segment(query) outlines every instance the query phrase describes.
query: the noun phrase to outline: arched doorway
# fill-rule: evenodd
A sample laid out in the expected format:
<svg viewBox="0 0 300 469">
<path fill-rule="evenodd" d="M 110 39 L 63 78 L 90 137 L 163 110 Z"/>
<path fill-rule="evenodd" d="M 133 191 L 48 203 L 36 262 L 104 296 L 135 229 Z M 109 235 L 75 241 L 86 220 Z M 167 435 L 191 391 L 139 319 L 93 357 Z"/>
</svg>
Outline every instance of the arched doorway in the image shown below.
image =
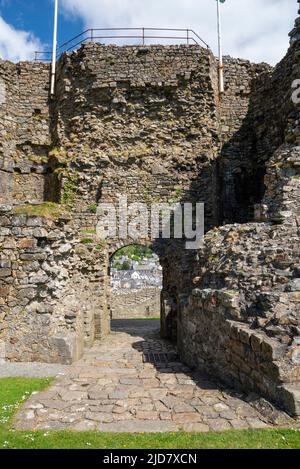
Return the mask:
<svg viewBox="0 0 300 469">
<path fill-rule="evenodd" d="M 160 320 L 161 304 L 161 294 L 163 283 L 163 271 L 159 257 L 149 245 L 131 244 L 118 249 L 111 255 L 109 268 L 110 278 L 110 314 L 112 325 L 114 321 L 152 319 Z"/>
<path fill-rule="evenodd" d="M 180 306 L 178 294 L 178 285 L 186 280 L 182 273 L 183 259 L 185 255 L 180 243 L 175 243 L 175 250 L 173 245 L 173 241 L 169 242 L 159 239 L 153 241 L 148 239 L 134 240 L 128 239 L 126 240 L 117 240 L 109 244 L 108 273 L 106 277 L 107 292 L 106 300 L 108 315 L 108 321 L 111 327 L 114 320 L 134 319 L 138 320 L 154 318 L 157 322 L 157 327 L 162 338 L 170 340 L 177 344 L 177 335 Z M 136 273 L 145 270 L 144 265 L 148 265 L 147 270 L 154 270 L 153 276 L 146 275 L 146 282 Z M 132 290 L 138 290 L 135 309 Z M 138 305 L 140 299 L 145 300 Z M 129 298 L 127 301 L 126 294 Z"/>
</svg>

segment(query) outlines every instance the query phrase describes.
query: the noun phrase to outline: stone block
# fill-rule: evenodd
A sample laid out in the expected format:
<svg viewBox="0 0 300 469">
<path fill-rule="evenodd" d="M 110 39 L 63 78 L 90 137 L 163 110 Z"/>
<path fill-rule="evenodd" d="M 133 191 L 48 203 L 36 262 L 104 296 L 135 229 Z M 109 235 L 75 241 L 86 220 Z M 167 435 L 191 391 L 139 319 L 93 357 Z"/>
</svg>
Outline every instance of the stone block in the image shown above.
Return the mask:
<svg viewBox="0 0 300 469">
<path fill-rule="evenodd" d="M 1 363 L 5 362 L 6 356 L 6 345 L 4 341 L 2 340 L 0 340 L 0 363 Z"/>
<path fill-rule="evenodd" d="M 262 338 L 262 337 L 254 333 L 251 336 L 250 340 L 250 344 L 252 349 L 254 352 L 259 354 L 261 350 Z"/>
<path fill-rule="evenodd" d="M 269 361 L 275 360 L 275 361 L 280 359 L 280 358 L 284 357 L 287 352 L 287 346 L 279 342 L 266 337 L 264 337 L 261 343 L 261 347 L 262 357 L 266 360 L 271 360 Z"/>
<path fill-rule="evenodd" d="M 66 364 L 70 364 L 80 359 L 83 353 L 83 338 L 78 335 L 80 334 L 74 335 L 76 334 L 70 334 L 66 336 L 55 336 L 50 339 L 53 347 L 57 351 L 58 363 Z"/>
<path fill-rule="evenodd" d="M 36 243 L 37 242 L 33 239 L 28 238 L 24 238 L 19 241 L 18 244 L 19 249 L 28 249 L 35 247 Z"/>
<path fill-rule="evenodd" d="M 299 417 L 300 415 L 300 383 L 298 383 L 289 385 L 285 385 L 278 388 L 278 396 L 285 410 L 292 416 Z"/>
<path fill-rule="evenodd" d="M 5 268 L 0 268 L 0 278 L 3 278 L 11 276 L 12 272 L 11 269 Z"/>
</svg>

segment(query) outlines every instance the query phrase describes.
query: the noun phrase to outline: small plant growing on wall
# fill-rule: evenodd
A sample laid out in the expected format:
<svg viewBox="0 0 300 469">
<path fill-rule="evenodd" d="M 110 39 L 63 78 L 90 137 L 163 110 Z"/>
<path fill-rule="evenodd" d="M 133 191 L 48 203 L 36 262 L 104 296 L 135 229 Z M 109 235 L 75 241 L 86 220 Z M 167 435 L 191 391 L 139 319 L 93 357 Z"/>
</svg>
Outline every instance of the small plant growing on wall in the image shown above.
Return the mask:
<svg viewBox="0 0 300 469">
<path fill-rule="evenodd" d="M 97 206 L 96 204 L 92 204 L 88 206 L 87 210 L 91 213 L 96 214 L 97 210 Z"/>
<path fill-rule="evenodd" d="M 62 175 L 62 184 L 61 201 L 62 203 L 70 208 L 74 207 L 76 195 L 78 190 L 77 177 L 77 176 L 73 174 L 68 173 Z"/>
<path fill-rule="evenodd" d="M 82 238 L 80 241 L 81 244 L 92 244 L 94 243 L 94 239 L 90 238 Z"/>
</svg>

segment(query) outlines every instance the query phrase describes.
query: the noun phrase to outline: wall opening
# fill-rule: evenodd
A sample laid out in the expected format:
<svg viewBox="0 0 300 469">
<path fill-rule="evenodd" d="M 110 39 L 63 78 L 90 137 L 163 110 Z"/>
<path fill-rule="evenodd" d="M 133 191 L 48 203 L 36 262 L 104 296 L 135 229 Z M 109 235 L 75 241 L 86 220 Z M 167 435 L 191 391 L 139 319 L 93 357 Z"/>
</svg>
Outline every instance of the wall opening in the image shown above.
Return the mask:
<svg viewBox="0 0 300 469">
<path fill-rule="evenodd" d="M 118 250 L 110 257 L 110 277 L 111 287 L 110 310 L 111 320 L 150 319 L 160 319 L 161 307 L 161 295 L 163 279 L 162 269 L 159 258 L 151 248 L 147 246 L 132 244 Z"/>
</svg>

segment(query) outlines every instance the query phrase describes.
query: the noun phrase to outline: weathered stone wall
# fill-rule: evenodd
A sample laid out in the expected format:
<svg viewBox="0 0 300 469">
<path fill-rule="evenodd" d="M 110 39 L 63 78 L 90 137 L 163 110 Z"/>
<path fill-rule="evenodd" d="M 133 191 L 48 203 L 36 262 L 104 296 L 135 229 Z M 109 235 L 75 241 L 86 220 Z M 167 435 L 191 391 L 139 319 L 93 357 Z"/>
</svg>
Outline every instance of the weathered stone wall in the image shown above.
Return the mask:
<svg viewBox="0 0 300 469">
<path fill-rule="evenodd" d="M 215 67 L 214 58 L 210 52 L 198 46 L 191 46 L 107 47 L 96 44 L 86 44 L 76 52 L 61 58 L 59 66 L 57 113 L 57 142 L 59 158 L 69 169 L 68 178 L 62 180 L 62 200 L 71 181 L 76 182 L 76 210 L 84 210 L 92 204 L 103 202 L 116 202 L 119 195 L 126 194 L 129 202 L 168 202 L 197 197 L 206 204 L 207 226 L 216 226 L 216 188 L 214 164 L 218 148 L 215 85 L 213 71 Z"/>
<path fill-rule="evenodd" d="M 237 156 L 247 142 L 241 136 L 245 130 L 249 133 L 249 118 L 253 125 L 250 138 L 256 142 L 254 150 L 250 148 L 245 164 L 249 166 L 252 157 L 254 165 L 260 164 L 264 175 L 261 202 L 256 208 L 254 217 L 258 223 L 249 223 L 229 225 L 212 230 L 206 235 L 204 248 L 198 253 L 199 259 L 194 265 L 193 277 L 190 281 L 191 291 L 182 298 L 179 319 L 179 349 L 182 357 L 187 363 L 203 368 L 236 387 L 257 392 L 278 403 L 292 414 L 300 415 L 299 307 L 299 261 L 300 257 L 299 236 L 299 201 L 300 189 L 298 173 L 299 159 L 299 106 L 291 101 L 293 79 L 297 78 L 298 46 L 295 42 L 286 57 L 272 72 L 266 71 L 256 79 L 255 86 L 250 96 L 249 109 L 243 125 L 222 152 L 221 164 L 224 168 L 224 154 L 230 169 L 236 163 L 239 173 L 248 178 L 250 174 L 238 164 Z M 226 198 L 223 198 L 226 210 L 232 206 L 231 219 L 238 222 L 240 215 L 230 182 Z M 226 182 L 226 170 L 221 181 Z M 240 179 L 241 188 L 245 187 Z"/>
<path fill-rule="evenodd" d="M 83 245 L 80 240 L 68 215 L 62 213 L 52 214 L 56 219 L 28 215 L 26 207 L 14 210 L 9 206 L 1 205 L 0 210 L 1 229 L 0 237 L 0 339 L 2 359 L 13 361 L 37 361 L 71 363 L 82 355 L 84 346 L 91 346 L 96 334 L 99 336 L 108 332 L 108 312 L 104 310 L 102 298 L 105 287 L 108 266 L 106 254 L 102 250 L 102 246 L 97 244 Z"/>
<path fill-rule="evenodd" d="M 183 339 L 181 349 L 184 360 L 198 369 L 202 369 L 220 378 L 231 386 L 248 392 L 253 391 L 264 396 L 293 413 L 298 413 L 299 405 L 295 402 L 290 406 L 290 396 L 283 384 L 299 380 L 299 371 L 288 366 L 287 355 L 293 360 L 297 361 L 297 350 L 267 335 L 258 328 L 250 328 L 245 322 L 241 322 L 243 313 L 238 292 L 224 289 L 220 290 L 194 289 L 188 304 L 184 309 L 182 320 L 185 322 L 185 329 L 182 335 Z M 281 301 L 287 300 L 287 295 L 282 294 Z"/>
<path fill-rule="evenodd" d="M 92 223 L 88 208 L 92 205 L 107 202 L 118 204 L 119 196 L 126 195 L 129 202 L 157 203 L 195 200 L 205 203 L 207 229 L 217 224 L 217 201 L 216 159 L 219 145 L 218 138 L 216 79 L 216 64 L 211 52 L 197 46 L 104 47 L 98 44 L 86 44 L 77 51 L 62 57 L 59 64 L 56 110 L 56 164 L 61 176 L 61 200 L 71 204 L 81 215 L 81 227 L 83 218 L 87 224 Z M 177 279 L 173 263 L 174 249 L 168 249 L 159 242 L 158 254 L 164 266 L 163 297 L 163 308 L 171 304 L 172 314 L 166 313 L 171 319 L 172 337 L 176 337 Z M 133 240 L 127 239 L 117 246 L 132 244 Z M 170 336 L 170 327 L 164 327 L 165 335 Z M 149 236 L 143 242 L 153 243 Z M 184 251 L 183 258 L 191 256 Z"/>
<path fill-rule="evenodd" d="M 161 289 L 156 287 L 143 287 L 143 288 L 131 290 L 132 289 L 127 289 L 115 290 L 111 300 L 111 319 L 119 319 L 140 318 L 150 316 L 160 316 L 161 304 Z"/>
<path fill-rule="evenodd" d="M 87 44 L 59 59 L 56 98 L 49 111 L 48 94 L 48 67 L 44 65 L 1 63 L 0 72 L 7 93 L 6 102 L 0 108 L 0 202 L 22 205 L 27 201 L 57 200 L 69 210 L 70 221 L 39 219 L 2 206 L 0 241 L 1 320 L 0 358 L 71 362 L 82 353 L 82 348 L 108 332 L 110 303 L 108 258 L 116 249 L 132 243 L 132 239 L 116 239 L 106 245 L 98 243 L 94 232 L 96 224 L 95 207 L 102 202 L 118 202 L 119 195 L 126 195 L 129 202 L 170 202 L 193 201 L 204 202 L 206 207 L 206 235 L 204 247 L 198 251 L 187 251 L 181 242 L 152 241 L 149 236 L 139 242 L 150 245 L 159 256 L 163 271 L 161 334 L 178 341 L 179 354 L 188 364 L 205 369 L 237 387 L 258 392 L 277 402 L 292 414 L 300 414 L 299 355 L 299 209 L 299 107 L 291 102 L 292 83 L 299 73 L 300 20 L 297 20 L 289 52 L 276 68 L 225 58 L 225 94 L 218 97 L 216 62 L 211 52 L 198 46 L 172 46 L 122 47 Z"/>
<path fill-rule="evenodd" d="M 48 164 L 48 154 L 51 143 L 49 102 L 49 65 L 40 63 L 30 63 L 26 62 L 15 64 L 0 60 L 0 82 L 2 93 L 0 108 L 0 203 L 12 203 L 17 204 L 26 201 L 39 202 L 47 199 L 47 195 L 49 191 L 49 185 L 53 183 L 51 169 Z"/>
<path fill-rule="evenodd" d="M 222 144 L 222 149 L 218 161 L 220 180 L 220 223 L 246 222 L 254 219 L 254 205 L 261 203 L 265 192 L 264 178 L 266 173 L 267 163 L 275 151 L 284 141 L 289 115 L 292 111 L 291 90 L 291 78 L 294 72 L 295 56 L 291 50 L 282 61 L 274 68 L 264 64 L 252 64 L 248 61 L 225 57 L 225 92 L 220 103 L 220 137 Z"/>
</svg>

